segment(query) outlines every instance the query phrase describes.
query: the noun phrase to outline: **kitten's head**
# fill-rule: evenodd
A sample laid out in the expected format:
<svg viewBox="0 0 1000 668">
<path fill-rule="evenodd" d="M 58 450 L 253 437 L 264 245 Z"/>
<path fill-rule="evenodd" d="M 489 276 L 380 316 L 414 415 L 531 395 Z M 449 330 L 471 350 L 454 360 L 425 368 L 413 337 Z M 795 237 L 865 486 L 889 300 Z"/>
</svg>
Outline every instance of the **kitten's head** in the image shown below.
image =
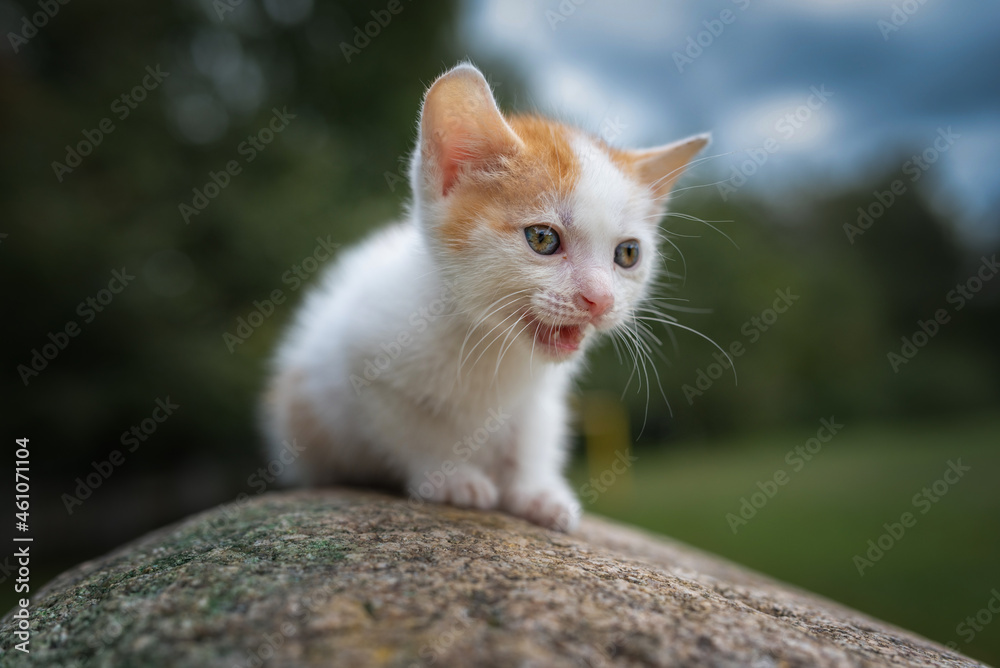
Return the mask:
<svg viewBox="0 0 1000 668">
<path fill-rule="evenodd" d="M 583 347 L 595 331 L 607 331 L 631 319 L 635 305 L 646 295 L 658 263 L 658 226 L 670 189 L 694 155 L 709 142 L 706 134 L 661 147 L 638 151 L 617 150 L 585 132 L 535 116 L 502 116 L 485 79 L 475 67 L 463 63 L 438 78 L 426 93 L 420 121 L 420 137 L 411 172 L 415 206 L 441 270 L 452 283 L 457 309 L 482 322 L 482 327 L 552 359 L 566 359 Z"/>
</svg>

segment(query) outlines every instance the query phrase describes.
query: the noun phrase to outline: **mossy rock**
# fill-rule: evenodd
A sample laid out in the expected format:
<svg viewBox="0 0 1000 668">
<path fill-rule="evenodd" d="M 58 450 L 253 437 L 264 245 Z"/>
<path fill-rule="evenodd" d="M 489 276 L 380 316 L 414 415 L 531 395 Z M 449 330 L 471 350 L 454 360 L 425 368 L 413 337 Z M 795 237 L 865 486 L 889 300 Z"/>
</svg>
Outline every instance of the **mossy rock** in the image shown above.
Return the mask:
<svg viewBox="0 0 1000 668">
<path fill-rule="evenodd" d="M 168 527 L 61 575 L 33 598 L 31 655 L 16 651 L 11 615 L 5 617 L 0 635 L 2 666 L 392 666 L 877 666 L 981 666 L 937 644 L 675 542 L 588 516 L 573 536 L 551 532 L 505 515 L 415 503 L 395 497 L 351 489 L 264 494 L 237 506 L 222 506 Z"/>
</svg>

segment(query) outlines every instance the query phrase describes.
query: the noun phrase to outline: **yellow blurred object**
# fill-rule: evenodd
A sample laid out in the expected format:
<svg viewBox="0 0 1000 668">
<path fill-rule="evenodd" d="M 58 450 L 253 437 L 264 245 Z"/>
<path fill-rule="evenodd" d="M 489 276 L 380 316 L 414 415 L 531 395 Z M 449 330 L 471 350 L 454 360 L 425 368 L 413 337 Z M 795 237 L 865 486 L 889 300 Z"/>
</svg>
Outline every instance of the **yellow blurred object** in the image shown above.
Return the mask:
<svg viewBox="0 0 1000 668">
<path fill-rule="evenodd" d="M 629 496 L 632 488 L 630 458 L 631 441 L 629 416 L 625 406 L 615 395 L 601 392 L 589 392 L 580 396 L 578 406 L 582 424 L 590 483 L 602 496 L 620 498 Z"/>
</svg>

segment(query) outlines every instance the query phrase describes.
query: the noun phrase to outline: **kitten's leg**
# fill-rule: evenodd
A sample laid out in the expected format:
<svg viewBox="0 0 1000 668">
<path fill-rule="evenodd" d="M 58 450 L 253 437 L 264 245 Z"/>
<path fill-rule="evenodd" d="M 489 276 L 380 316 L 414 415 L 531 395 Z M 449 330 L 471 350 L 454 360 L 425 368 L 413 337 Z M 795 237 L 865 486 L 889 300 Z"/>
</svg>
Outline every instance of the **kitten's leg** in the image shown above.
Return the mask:
<svg viewBox="0 0 1000 668">
<path fill-rule="evenodd" d="M 499 500 L 499 492 L 494 482 L 480 468 L 466 464 L 457 464 L 450 459 L 437 462 L 426 462 L 412 468 L 406 488 L 411 496 L 438 503 L 445 503 L 460 507 L 468 507 L 486 510 L 496 508 Z"/>
<path fill-rule="evenodd" d="M 566 459 L 565 447 L 567 410 L 561 393 L 540 393 L 536 400 L 530 402 L 518 420 L 512 455 L 504 472 L 500 505 L 507 512 L 545 527 L 562 531 L 571 531 L 577 526 L 580 515 L 580 505 L 564 477 L 562 471 Z"/>
</svg>

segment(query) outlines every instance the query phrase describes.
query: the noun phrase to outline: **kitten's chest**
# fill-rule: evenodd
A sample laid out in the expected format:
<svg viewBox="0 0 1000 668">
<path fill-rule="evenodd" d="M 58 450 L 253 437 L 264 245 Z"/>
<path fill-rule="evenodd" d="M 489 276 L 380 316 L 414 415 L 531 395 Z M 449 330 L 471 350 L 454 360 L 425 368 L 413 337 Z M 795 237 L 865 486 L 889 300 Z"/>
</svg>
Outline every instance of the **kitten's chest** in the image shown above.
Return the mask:
<svg viewBox="0 0 1000 668">
<path fill-rule="evenodd" d="M 456 360 L 456 355 L 435 355 L 422 359 L 411 359 L 409 365 L 401 365 L 400 376 L 395 379 L 395 389 L 406 394 L 427 414 L 439 417 L 453 423 L 460 429 L 472 429 L 500 411 L 513 410 L 521 406 L 531 392 L 533 379 L 505 362 L 497 365 L 497 357 L 479 367 L 462 368 Z"/>
</svg>

